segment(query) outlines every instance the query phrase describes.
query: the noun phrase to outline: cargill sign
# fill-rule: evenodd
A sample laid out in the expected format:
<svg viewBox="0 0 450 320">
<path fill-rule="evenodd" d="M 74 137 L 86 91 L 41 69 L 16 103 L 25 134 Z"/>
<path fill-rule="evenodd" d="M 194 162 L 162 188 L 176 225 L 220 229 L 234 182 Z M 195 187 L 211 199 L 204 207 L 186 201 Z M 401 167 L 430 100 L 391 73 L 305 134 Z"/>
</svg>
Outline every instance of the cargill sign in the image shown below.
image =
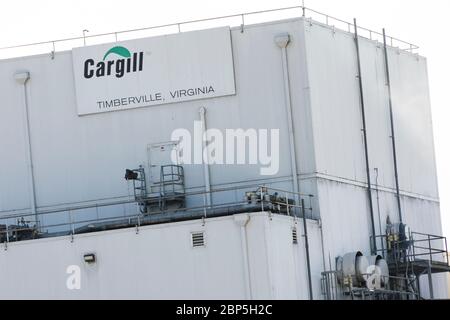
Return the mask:
<svg viewBox="0 0 450 320">
<path fill-rule="evenodd" d="M 180 102 L 185 101 L 231 95 L 235 94 L 235 87 L 230 34 L 230 28 L 218 28 L 208 30 L 196 31 L 144 39 L 140 39 L 73 49 L 73 66 L 75 81 L 78 114 L 82 115 Z"/>
</svg>

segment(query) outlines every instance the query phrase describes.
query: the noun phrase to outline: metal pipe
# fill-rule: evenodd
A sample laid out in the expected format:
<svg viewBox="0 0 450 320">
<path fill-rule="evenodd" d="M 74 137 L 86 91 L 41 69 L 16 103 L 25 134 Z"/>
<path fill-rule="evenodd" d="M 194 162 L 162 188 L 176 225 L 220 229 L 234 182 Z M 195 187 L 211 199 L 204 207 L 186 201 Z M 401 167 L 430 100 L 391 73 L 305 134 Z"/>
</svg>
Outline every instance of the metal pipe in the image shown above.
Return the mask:
<svg viewBox="0 0 450 320">
<path fill-rule="evenodd" d="M 206 149 L 206 140 L 205 134 L 207 129 L 206 124 L 206 108 L 202 107 L 199 110 L 200 117 L 202 126 L 202 158 L 204 178 L 205 188 L 206 194 L 205 194 L 207 206 L 212 206 L 211 187 L 210 180 L 209 163 L 209 159 L 204 160 L 204 155 L 205 153 L 207 158 L 208 156 L 208 152 L 203 153 Z"/>
<path fill-rule="evenodd" d="M 380 204 L 379 189 L 378 180 L 379 172 L 378 168 L 375 168 L 376 176 L 375 180 L 376 179 L 375 183 L 376 189 L 377 208 L 378 221 L 379 225 L 379 229 L 380 235 L 383 234 L 382 227 L 381 219 Z M 385 250 L 384 247 L 383 239 L 381 239 L 381 245 L 382 253 L 383 257 L 386 257 L 384 253 Z"/>
<path fill-rule="evenodd" d="M 312 300 L 314 299 L 312 285 L 311 271 L 310 262 L 309 246 L 307 228 L 306 213 L 305 208 L 304 199 L 301 199 L 302 210 L 303 220 L 304 234 L 305 248 L 307 265 L 308 283 L 309 295 L 309 299 Z"/>
<path fill-rule="evenodd" d="M 23 86 L 24 103 L 25 125 L 25 133 L 27 142 L 26 154 L 29 171 L 28 180 L 30 195 L 30 204 L 31 214 L 35 217 L 36 225 L 37 230 L 39 230 L 39 220 L 37 212 L 36 197 L 35 186 L 34 171 L 32 154 L 32 150 L 30 128 L 30 121 L 27 88 L 27 84 L 30 79 L 30 73 L 26 71 L 27 72 L 22 72 L 16 73 L 14 77 L 17 82 Z"/>
<path fill-rule="evenodd" d="M 281 47 L 282 57 L 282 63 L 283 75 L 284 89 L 285 107 L 287 115 L 287 119 L 290 150 L 291 174 L 292 175 L 293 191 L 295 194 L 295 198 L 297 205 L 300 199 L 298 195 L 299 189 L 296 152 L 295 145 L 295 138 L 293 121 L 291 100 L 290 85 L 288 65 L 287 54 L 287 47 L 290 42 L 290 38 L 289 34 L 285 33 L 275 36 L 275 42 L 280 49 Z"/>
<path fill-rule="evenodd" d="M 432 279 L 432 274 L 431 261 L 428 261 L 428 277 L 429 287 L 430 295 L 430 299 L 434 299 L 434 291 Z"/>
<path fill-rule="evenodd" d="M 251 282 L 249 262 L 248 251 L 248 245 L 247 238 L 246 227 L 250 220 L 250 216 L 247 214 L 242 215 L 236 215 L 234 218 L 236 223 L 240 226 L 241 236 L 241 246 L 243 255 L 244 273 L 244 279 L 247 299 L 250 300 L 252 299 Z"/>
<path fill-rule="evenodd" d="M 264 244 L 266 253 L 267 275 L 268 284 L 269 290 L 268 289 L 269 293 L 270 294 L 268 298 L 269 300 L 274 299 L 276 298 L 274 282 L 273 270 L 273 266 L 272 251 L 273 246 L 271 246 L 272 240 L 272 235 L 270 225 L 271 218 L 268 219 L 264 219 Z"/>
<path fill-rule="evenodd" d="M 420 273 L 417 277 L 416 275 L 416 282 L 417 292 L 418 300 L 421 300 L 421 295 L 420 280 L 420 275 L 421 277 Z"/>
<path fill-rule="evenodd" d="M 396 147 L 395 134 L 393 114 L 392 98 L 392 94 L 391 87 L 389 65 L 388 54 L 385 29 L 383 27 L 383 35 L 384 49 L 386 76 L 387 85 L 388 89 L 389 103 L 390 121 L 391 129 L 392 151 L 393 155 L 394 169 L 396 189 L 397 203 L 399 216 L 399 220 L 402 224 L 403 221 L 402 216 L 402 212 L 400 194 L 398 173 L 398 169 Z"/>
<path fill-rule="evenodd" d="M 86 29 L 84 29 L 83 32 L 83 41 L 85 47 L 86 45 L 86 33 L 90 31 Z M 114 34 L 117 35 L 117 33 Z"/>
<path fill-rule="evenodd" d="M 358 32 L 357 23 L 355 18 L 354 20 L 355 36 L 355 40 L 357 56 L 358 75 L 359 83 L 360 95 L 361 117 L 362 115 L 363 133 L 365 156 L 366 174 L 368 187 L 367 190 L 369 202 L 370 215 L 372 236 L 371 240 L 371 252 L 373 256 L 377 253 L 375 225 L 373 205 L 372 192 L 370 172 L 369 154 L 368 147 L 367 132 L 365 110 L 365 106 L 363 86 L 362 78 L 361 65 L 360 52 Z"/>
</svg>

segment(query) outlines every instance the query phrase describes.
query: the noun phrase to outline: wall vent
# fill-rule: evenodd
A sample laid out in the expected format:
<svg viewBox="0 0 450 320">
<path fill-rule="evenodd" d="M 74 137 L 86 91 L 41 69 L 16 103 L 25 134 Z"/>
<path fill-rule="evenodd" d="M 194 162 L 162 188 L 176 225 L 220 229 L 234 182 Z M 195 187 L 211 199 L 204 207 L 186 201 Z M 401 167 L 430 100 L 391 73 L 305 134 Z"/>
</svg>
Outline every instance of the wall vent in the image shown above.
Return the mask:
<svg viewBox="0 0 450 320">
<path fill-rule="evenodd" d="M 204 232 L 196 232 L 191 234 L 192 240 L 192 247 L 201 247 L 205 246 Z"/>
<path fill-rule="evenodd" d="M 293 244 L 298 244 L 298 240 L 297 229 L 298 228 L 294 227 L 292 229 L 292 238 Z"/>
</svg>

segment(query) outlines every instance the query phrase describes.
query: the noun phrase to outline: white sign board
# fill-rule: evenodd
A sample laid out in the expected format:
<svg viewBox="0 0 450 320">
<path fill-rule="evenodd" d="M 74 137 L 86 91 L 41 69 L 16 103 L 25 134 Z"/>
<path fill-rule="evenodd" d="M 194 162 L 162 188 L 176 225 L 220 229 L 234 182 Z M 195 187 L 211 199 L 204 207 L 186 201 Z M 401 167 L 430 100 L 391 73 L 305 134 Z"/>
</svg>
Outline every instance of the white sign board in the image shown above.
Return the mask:
<svg viewBox="0 0 450 320">
<path fill-rule="evenodd" d="M 230 95 L 235 94 L 235 88 L 230 31 L 228 27 L 182 33 L 164 36 L 77 48 L 73 49 L 73 65 L 75 80 L 78 114 L 82 115 L 193 100 Z"/>
</svg>

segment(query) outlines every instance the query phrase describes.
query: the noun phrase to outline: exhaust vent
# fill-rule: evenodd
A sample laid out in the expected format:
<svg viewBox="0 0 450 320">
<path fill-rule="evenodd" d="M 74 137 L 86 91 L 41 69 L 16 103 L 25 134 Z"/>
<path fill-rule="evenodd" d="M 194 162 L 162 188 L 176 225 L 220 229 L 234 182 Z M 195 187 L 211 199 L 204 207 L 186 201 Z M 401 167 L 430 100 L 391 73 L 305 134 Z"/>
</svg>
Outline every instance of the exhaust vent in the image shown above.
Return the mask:
<svg viewBox="0 0 450 320">
<path fill-rule="evenodd" d="M 297 229 L 295 226 L 293 229 L 292 227 L 292 238 L 293 244 L 298 244 L 298 240 Z"/>
<path fill-rule="evenodd" d="M 191 233 L 192 241 L 192 247 L 204 247 L 205 245 L 204 237 L 204 233 L 202 232 Z"/>
</svg>

